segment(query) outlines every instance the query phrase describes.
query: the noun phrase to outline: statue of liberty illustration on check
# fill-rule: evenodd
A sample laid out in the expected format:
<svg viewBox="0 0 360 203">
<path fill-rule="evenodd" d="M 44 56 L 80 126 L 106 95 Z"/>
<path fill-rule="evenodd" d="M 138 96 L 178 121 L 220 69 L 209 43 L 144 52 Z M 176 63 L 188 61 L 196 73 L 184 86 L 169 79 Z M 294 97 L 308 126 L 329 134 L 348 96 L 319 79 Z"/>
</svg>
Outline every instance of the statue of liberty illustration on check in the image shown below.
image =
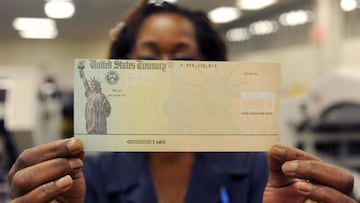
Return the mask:
<svg viewBox="0 0 360 203">
<path fill-rule="evenodd" d="M 111 112 L 111 108 L 110 104 L 108 100 L 101 90 L 101 84 L 99 80 L 94 77 L 87 80 L 84 71 L 85 67 L 83 61 L 80 61 L 78 65 L 79 72 L 85 89 L 85 95 L 87 99 L 85 108 L 86 130 L 88 134 L 107 134 L 107 118 Z"/>
</svg>

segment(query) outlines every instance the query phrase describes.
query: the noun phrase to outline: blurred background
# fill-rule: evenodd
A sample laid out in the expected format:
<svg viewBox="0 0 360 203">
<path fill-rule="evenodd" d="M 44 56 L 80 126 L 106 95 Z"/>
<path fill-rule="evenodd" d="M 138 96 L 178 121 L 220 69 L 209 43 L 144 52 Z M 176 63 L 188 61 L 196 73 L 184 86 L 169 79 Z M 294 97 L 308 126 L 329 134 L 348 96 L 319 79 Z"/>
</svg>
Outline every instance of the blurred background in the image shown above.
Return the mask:
<svg viewBox="0 0 360 203">
<path fill-rule="evenodd" d="M 360 0 L 198 0 L 178 0 L 177 3 L 207 12 L 228 44 L 230 60 L 254 62 L 278 62 L 282 64 L 280 142 L 301 148 L 352 171 L 356 177 L 355 194 L 359 199 L 360 142 Z M 57 139 L 72 136 L 73 118 L 73 64 L 75 58 L 106 58 L 110 42 L 109 31 L 118 23 L 120 18 L 128 8 L 135 4 L 135 0 L 1 0 L 0 5 L 0 183 L 6 182 L 5 175 L 9 166 L 23 149 Z M 6 202 L 7 186 L 0 184 L 0 202 Z"/>
</svg>

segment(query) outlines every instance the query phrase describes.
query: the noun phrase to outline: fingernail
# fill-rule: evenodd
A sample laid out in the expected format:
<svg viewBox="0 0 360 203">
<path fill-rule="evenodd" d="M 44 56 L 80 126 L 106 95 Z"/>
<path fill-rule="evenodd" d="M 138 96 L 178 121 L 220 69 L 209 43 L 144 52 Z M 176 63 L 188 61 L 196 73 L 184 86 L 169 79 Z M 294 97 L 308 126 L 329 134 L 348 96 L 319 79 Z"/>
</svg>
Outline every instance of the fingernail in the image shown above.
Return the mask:
<svg viewBox="0 0 360 203">
<path fill-rule="evenodd" d="M 285 155 L 285 150 L 279 146 L 278 145 L 274 145 L 276 146 L 273 146 L 272 150 L 271 150 L 274 155 L 281 157 L 283 157 L 284 153 Z"/>
<path fill-rule="evenodd" d="M 82 143 L 78 140 L 74 138 L 73 138 L 67 143 L 67 147 L 69 151 L 71 154 L 75 154 L 81 152 L 83 148 L 82 145 Z"/>
<path fill-rule="evenodd" d="M 297 189 L 299 192 L 308 193 L 313 191 L 315 186 L 311 183 L 310 182 L 300 181 L 302 182 L 297 182 L 295 185 Z"/>
<path fill-rule="evenodd" d="M 55 182 L 55 185 L 63 189 L 64 190 L 72 186 L 73 181 L 71 177 L 69 176 L 71 175 L 66 175 L 68 176 L 65 176 L 59 179 Z"/>
<path fill-rule="evenodd" d="M 78 159 L 70 159 L 68 162 L 72 170 L 73 169 L 78 169 L 82 168 L 83 164 L 82 160 Z"/>
<path fill-rule="evenodd" d="M 287 162 L 282 165 L 282 169 L 284 173 L 291 175 L 294 175 L 297 170 L 299 166 L 299 165 L 298 161 L 290 161 L 292 162 Z"/>
</svg>

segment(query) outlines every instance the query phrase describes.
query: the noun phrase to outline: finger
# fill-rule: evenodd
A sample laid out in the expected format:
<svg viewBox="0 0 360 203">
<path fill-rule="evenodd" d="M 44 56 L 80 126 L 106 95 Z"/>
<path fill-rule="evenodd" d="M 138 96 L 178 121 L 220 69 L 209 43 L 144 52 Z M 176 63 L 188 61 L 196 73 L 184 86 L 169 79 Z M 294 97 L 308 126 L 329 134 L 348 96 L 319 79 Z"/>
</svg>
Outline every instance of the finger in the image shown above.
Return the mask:
<svg viewBox="0 0 360 203">
<path fill-rule="evenodd" d="M 278 144 L 273 146 L 270 150 L 268 154 L 268 159 L 269 173 L 270 171 L 269 178 L 269 184 L 270 184 L 275 187 L 278 187 L 290 184 L 292 183 L 292 180 L 287 176 L 283 173 L 282 168 L 283 163 L 287 161 L 294 160 L 320 160 L 320 159 L 310 154 L 295 148 Z"/>
<path fill-rule="evenodd" d="M 304 203 L 319 203 L 317 201 L 309 199 L 306 199 Z"/>
<path fill-rule="evenodd" d="M 320 160 L 319 158 L 315 156 L 301 150 L 291 147 L 278 144 L 272 147 L 269 152 L 269 157 L 273 160 L 270 165 L 271 169 L 277 170 L 281 170 L 282 165 L 285 161 L 296 160 Z"/>
<path fill-rule="evenodd" d="M 62 193 L 68 190 L 72 187 L 73 181 L 69 174 L 55 181 L 50 182 L 40 186 L 28 193 L 22 196 L 11 201 L 11 203 L 47 203 L 51 201 L 61 194 Z"/>
<path fill-rule="evenodd" d="M 56 158 L 76 156 L 82 158 L 83 154 L 83 148 L 82 144 L 79 140 L 72 138 L 66 139 L 57 141 L 47 144 L 39 146 L 24 150 L 19 156 L 12 167 L 9 172 L 9 179 L 11 183 L 13 175 L 18 171 L 26 167 L 48 160 Z"/>
<path fill-rule="evenodd" d="M 14 174 L 12 181 L 11 180 L 10 185 L 13 196 L 20 196 L 27 193 L 40 185 L 53 181 L 53 180 L 66 175 L 72 174 L 76 171 L 81 169 L 83 165 L 82 160 L 78 158 L 64 159 L 66 158 L 57 158 L 59 159 L 54 159 L 37 164 L 23 169 Z"/>
<path fill-rule="evenodd" d="M 341 192 L 333 188 L 304 181 L 300 181 L 294 184 L 300 194 L 306 197 L 313 202 L 337 203 L 341 202 L 342 203 L 356 203 L 356 201 L 352 199 L 348 196 Z"/>
<path fill-rule="evenodd" d="M 350 172 L 332 165 L 323 162 L 312 160 L 296 160 L 294 161 L 289 161 L 284 163 L 282 167 L 283 172 L 287 175 L 298 178 L 306 179 L 319 184 L 328 186 L 336 189 L 346 194 L 351 194 L 353 189 L 354 179 Z"/>
<path fill-rule="evenodd" d="M 72 187 L 67 193 L 60 196 L 55 199 L 59 201 L 60 202 L 68 202 L 69 199 L 72 199 L 74 203 L 75 202 L 84 202 L 85 190 L 85 181 L 84 176 L 81 169 L 77 170 L 75 170 L 70 176 L 72 177 L 73 183 Z"/>
</svg>

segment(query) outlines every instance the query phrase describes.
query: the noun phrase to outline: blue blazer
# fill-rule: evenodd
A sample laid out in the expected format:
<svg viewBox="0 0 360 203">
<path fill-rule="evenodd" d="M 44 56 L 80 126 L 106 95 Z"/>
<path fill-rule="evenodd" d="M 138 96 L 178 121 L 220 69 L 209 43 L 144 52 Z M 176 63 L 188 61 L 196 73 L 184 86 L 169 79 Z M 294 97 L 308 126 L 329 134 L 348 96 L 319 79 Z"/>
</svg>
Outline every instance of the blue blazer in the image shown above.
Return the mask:
<svg viewBox="0 0 360 203">
<path fill-rule="evenodd" d="M 185 199 L 185 203 L 261 203 L 264 189 L 267 182 L 268 176 L 267 158 L 265 153 L 197 153 L 188 188 Z M 148 166 L 147 157 L 147 153 L 105 153 L 93 157 L 89 157 L 84 160 L 84 166 L 83 170 L 86 180 L 86 203 L 157 203 L 157 199 L 154 186 Z"/>
</svg>

